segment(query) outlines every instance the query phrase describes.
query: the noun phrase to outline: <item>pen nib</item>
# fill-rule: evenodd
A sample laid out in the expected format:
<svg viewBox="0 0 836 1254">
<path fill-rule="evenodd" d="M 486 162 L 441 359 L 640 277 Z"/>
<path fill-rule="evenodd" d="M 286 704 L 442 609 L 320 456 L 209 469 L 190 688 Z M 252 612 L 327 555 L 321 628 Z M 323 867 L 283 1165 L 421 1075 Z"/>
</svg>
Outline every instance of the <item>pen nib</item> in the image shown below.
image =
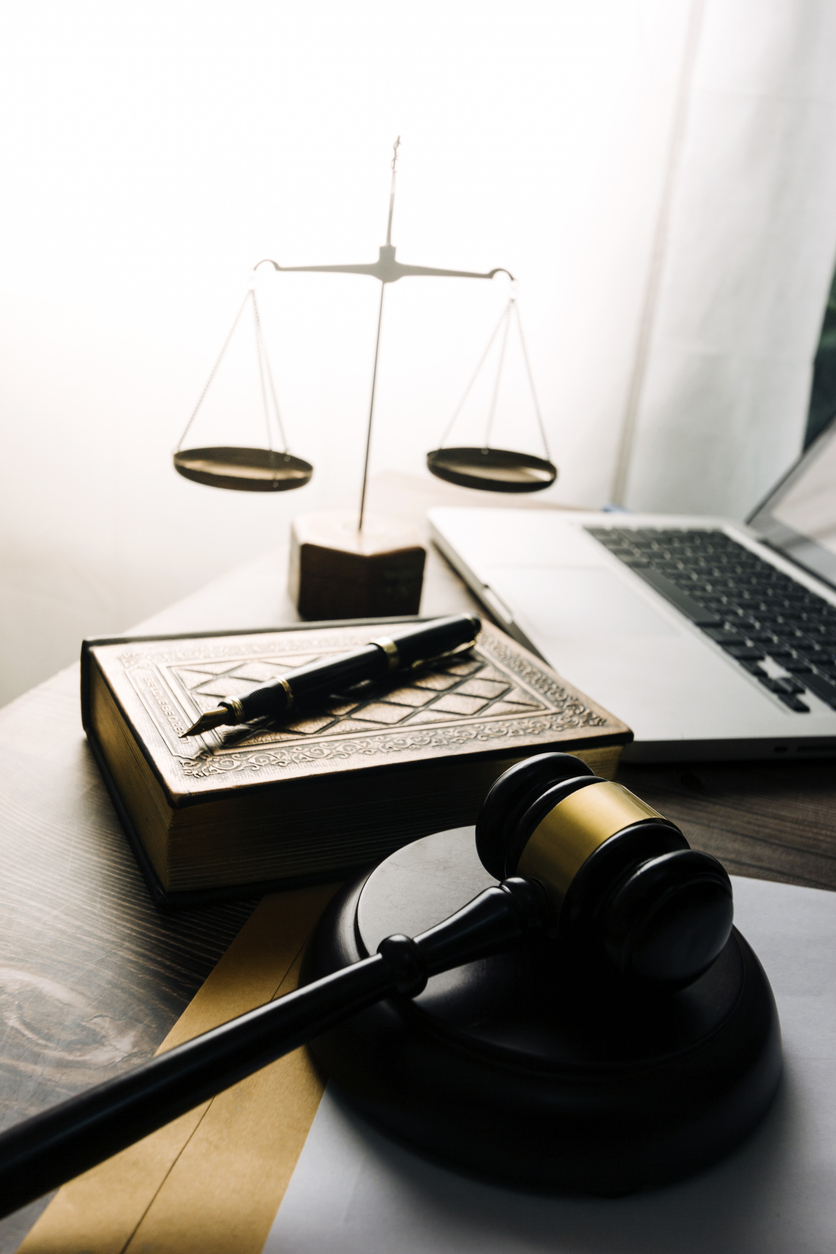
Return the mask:
<svg viewBox="0 0 836 1254">
<path fill-rule="evenodd" d="M 230 722 L 230 715 L 228 710 L 224 708 L 217 708 L 203 714 L 191 727 L 181 734 L 180 739 L 200 734 Z"/>
</svg>

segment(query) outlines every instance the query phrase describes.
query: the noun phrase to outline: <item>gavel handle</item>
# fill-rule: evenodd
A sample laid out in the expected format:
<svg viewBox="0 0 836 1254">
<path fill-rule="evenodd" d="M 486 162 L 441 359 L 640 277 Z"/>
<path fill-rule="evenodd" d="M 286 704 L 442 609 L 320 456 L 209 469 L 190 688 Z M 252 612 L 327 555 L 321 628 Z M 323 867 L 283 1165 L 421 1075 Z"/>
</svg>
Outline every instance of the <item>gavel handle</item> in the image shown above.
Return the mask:
<svg viewBox="0 0 836 1254">
<path fill-rule="evenodd" d="M 346 1019 L 394 992 L 413 997 L 423 989 L 428 976 L 489 954 L 510 950 L 546 921 L 540 886 L 517 878 L 486 890 L 446 921 L 413 940 L 401 935 L 382 941 L 378 953 L 219 1026 L 159 1056 L 139 1068 L 70 1099 L 0 1134 L 0 1216 L 6 1215 L 88 1169 Z"/>
</svg>

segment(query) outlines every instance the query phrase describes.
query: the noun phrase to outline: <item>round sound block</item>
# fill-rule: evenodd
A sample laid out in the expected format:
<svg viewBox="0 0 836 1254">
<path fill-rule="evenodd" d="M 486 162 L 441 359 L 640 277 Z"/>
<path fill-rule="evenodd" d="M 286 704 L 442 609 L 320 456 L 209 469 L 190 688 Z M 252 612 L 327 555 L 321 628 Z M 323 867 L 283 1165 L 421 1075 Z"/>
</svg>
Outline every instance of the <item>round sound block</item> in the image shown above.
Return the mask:
<svg viewBox="0 0 836 1254">
<path fill-rule="evenodd" d="M 781 1070 L 780 1028 L 771 989 L 758 959 L 736 930 L 718 960 L 694 985 L 664 998 L 645 999 L 588 973 L 567 969 L 555 941 L 544 941 L 535 949 L 481 960 L 435 977 L 414 1001 L 394 997 L 363 1012 L 313 1042 L 314 1057 L 364 1117 L 397 1139 L 448 1164 L 493 1179 L 540 1189 L 618 1195 L 668 1182 L 704 1168 L 736 1147 L 758 1124 L 774 1096 Z M 415 935 L 447 917 L 493 881 L 478 861 L 471 828 L 435 834 L 404 847 L 341 893 L 323 917 L 307 952 L 302 980 L 310 981 L 375 952 L 381 939 L 393 933 Z"/>
</svg>

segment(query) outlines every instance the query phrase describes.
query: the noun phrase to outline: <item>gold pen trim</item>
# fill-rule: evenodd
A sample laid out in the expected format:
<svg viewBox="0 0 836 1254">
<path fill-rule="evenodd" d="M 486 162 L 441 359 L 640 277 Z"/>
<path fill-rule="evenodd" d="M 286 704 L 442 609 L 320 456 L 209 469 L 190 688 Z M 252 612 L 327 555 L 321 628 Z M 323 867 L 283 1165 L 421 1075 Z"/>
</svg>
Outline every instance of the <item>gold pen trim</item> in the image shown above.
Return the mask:
<svg viewBox="0 0 836 1254">
<path fill-rule="evenodd" d="M 543 818 L 530 837 L 519 860 L 517 873 L 537 880 L 543 884 L 553 909 L 558 912 L 575 876 L 589 856 L 609 838 L 633 823 L 662 816 L 622 786 L 609 781 L 602 781 L 579 789 L 560 802 Z"/>
<path fill-rule="evenodd" d="M 247 721 L 243 706 L 239 699 L 231 698 L 226 698 L 221 704 L 222 708 L 227 709 L 232 717 L 232 723 L 237 724 Z"/>
<path fill-rule="evenodd" d="M 386 637 L 379 637 L 369 642 L 381 649 L 385 654 L 387 658 L 387 669 L 388 673 L 395 671 L 400 665 L 400 656 L 398 648 L 393 639 Z"/>
</svg>

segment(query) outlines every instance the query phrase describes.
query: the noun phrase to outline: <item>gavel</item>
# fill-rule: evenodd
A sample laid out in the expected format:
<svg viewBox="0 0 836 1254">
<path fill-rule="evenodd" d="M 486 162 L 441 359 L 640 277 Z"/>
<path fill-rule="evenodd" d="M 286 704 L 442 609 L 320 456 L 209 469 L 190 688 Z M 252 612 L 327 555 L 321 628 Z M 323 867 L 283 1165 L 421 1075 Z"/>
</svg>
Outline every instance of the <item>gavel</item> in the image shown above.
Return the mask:
<svg viewBox="0 0 836 1254">
<path fill-rule="evenodd" d="M 549 935 L 583 979 L 620 982 L 651 998 L 663 998 L 697 980 L 719 956 L 730 936 L 733 916 L 732 887 L 724 868 L 711 856 L 693 851 L 677 827 L 620 785 L 597 777 L 578 757 L 549 752 L 518 763 L 496 781 L 483 804 L 476 826 L 477 851 L 484 866 L 498 881 L 444 921 L 417 936 L 391 935 L 381 942 L 375 954 L 217 1027 L 128 1073 L 59 1104 L 0 1135 L 0 1214 L 8 1214 L 130 1145 L 261 1068 L 386 997 L 416 998 L 431 976 L 478 959 L 541 942 Z"/>
</svg>

